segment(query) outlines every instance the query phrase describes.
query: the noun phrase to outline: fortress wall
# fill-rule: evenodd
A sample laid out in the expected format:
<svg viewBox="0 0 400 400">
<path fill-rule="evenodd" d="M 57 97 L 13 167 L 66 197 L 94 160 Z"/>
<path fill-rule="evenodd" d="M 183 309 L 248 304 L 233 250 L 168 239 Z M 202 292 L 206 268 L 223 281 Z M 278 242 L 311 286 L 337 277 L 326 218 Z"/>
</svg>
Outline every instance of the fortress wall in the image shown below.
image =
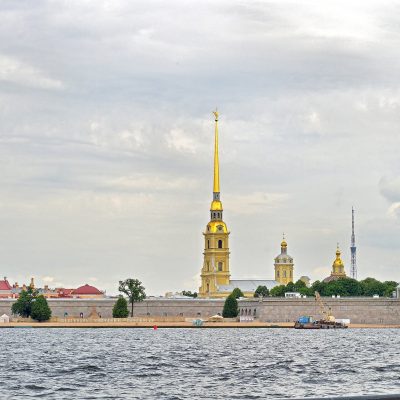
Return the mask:
<svg viewBox="0 0 400 400">
<path fill-rule="evenodd" d="M 336 318 L 345 319 L 350 319 L 351 323 L 390 324 L 400 324 L 400 299 L 395 299 L 381 298 L 377 299 L 369 298 L 322 298 L 327 307 L 331 307 L 331 312 Z M 251 310 L 253 315 L 255 310 L 259 320 L 267 322 L 288 322 L 295 321 L 300 315 L 310 315 L 320 319 L 322 316 L 320 308 L 314 298 L 296 299 L 272 298 L 266 298 L 262 302 L 255 300 L 245 300 L 240 302 L 240 308 L 248 311 Z"/>
<path fill-rule="evenodd" d="M 391 324 L 400 324 L 400 299 L 372 298 L 323 298 L 324 302 L 332 309 L 332 314 L 337 318 L 349 318 L 352 323 Z M 302 315 L 311 315 L 317 318 L 321 317 L 320 309 L 313 298 L 297 299 L 273 298 L 266 298 L 261 301 L 256 299 L 239 300 L 239 308 L 253 315 L 255 309 L 257 319 L 266 322 L 292 322 Z M 195 299 L 191 300 L 165 299 L 148 299 L 134 306 L 134 316 L 176 316 L 205 318 L 222 312 L 224 300 L 216 299 Z M 63 317 L 66 311 L 70 317 L 79 317 L 81 311 L 86 319 L 94 309 L 105 318 L 112 317 L 112 308 L 117 299 L 48 299 L 54 317 Z M 11 315 L 11 304 L 16 300 L 10 299 L 0 299 L 0 316 L 4 313 Z"/>
</svg>

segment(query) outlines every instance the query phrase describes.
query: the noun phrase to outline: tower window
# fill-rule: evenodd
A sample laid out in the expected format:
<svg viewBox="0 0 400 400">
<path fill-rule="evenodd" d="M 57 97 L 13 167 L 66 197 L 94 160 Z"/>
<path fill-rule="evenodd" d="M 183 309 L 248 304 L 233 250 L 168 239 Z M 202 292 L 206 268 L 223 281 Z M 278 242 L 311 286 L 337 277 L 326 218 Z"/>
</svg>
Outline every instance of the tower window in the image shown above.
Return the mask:
<svg viewBox="0 0 400 400">
<path fill-rule="evenodd" d="M 209 283 L 207 283 L 207 292 L 208 294 L 210 290 L 209 287 Z"/>
<path fill-rule="evenodd" d="M 207 271 L 211 270 L 209 268 L 209 261 L 207 261 Z"/>
<path fill-rule="evenodd" d="M 216 217 L 216 213 L 213 213 L 213 218 L 215 218 Z"/>
<path fill-rule="evenodd" d="M 218 240 L 218 248 L 223 248 L 223 241 L 222 240 Z"/>
<path fill-rule="evenodd" d="M 222 271 L 223 269 L 223 263 L 222 262 L 218 262 L 218 271 Z"/>
<path fill-rule="evenodd" d="M 209 250 L 210 246 L 210 242 L 211 241 L 207 240 L 207 247 Z"/>
</svg>

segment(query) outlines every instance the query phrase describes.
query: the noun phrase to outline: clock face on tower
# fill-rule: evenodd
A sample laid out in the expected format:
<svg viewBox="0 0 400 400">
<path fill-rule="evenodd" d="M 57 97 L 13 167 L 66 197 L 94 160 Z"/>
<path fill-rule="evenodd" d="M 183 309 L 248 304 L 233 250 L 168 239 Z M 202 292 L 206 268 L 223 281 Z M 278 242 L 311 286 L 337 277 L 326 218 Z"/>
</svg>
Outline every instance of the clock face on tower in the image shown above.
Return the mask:
<svg viewBox="0 0 400 400">
<path fill-rule="evenodd" d="M 223 226 L 222 225 L 218 225 L 217 228 L 220 232 L 221 231 L 223 230 Z"/>
</svg>

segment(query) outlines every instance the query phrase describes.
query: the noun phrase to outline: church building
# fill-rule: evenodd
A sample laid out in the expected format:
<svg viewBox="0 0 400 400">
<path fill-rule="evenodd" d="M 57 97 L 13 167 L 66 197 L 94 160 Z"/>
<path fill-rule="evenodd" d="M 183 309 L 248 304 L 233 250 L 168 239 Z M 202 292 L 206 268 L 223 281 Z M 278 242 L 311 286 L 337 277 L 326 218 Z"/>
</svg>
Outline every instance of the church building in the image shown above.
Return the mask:
<svg viewBox="0 0 400 400">
<path fill-rule="evenodd" d="M 323 282 L 328 282 L 339 279 L 340 278 L 346 278 L 346 275 L 343 262 L 341 258 L 341 253 L 339 247 L 339 245 L 337 245 L 336 256 L 336 258 L 333 263 L 331 275 L 323 280 Z"/>
<path fill-rule="evenodd" d="M 220 197 L 220 179 L 218 147 L 218 112 L 215 111 L 214 163 L 213 196 L 210 209 L 210 221 L 207 225 L 204 234 L 204 259 L 201 271 L 201 286 L 199 289 L 199 297 L 204 298 L 217 298 L 226 297 L 236 288 L 240 288 L 245 296 L 253 296 L 254 292 L 258 286 L 266 286 L 269 290 L 278 284 L 275 280 L 231 280 L 229 257 L 230 253 L 229 248 L 229 232 L 226 224 L 223 220 L 223 209 Z"/>
<path fill-rule="evenodd" d="M 293 266 L 294 268 L 293 258 L 287 254 L 287 243 L 283 235 L 283 239 L 281 243 L 281 252 L 275 259 L 275 265 L 274 263 L 275 271 L 275 280 L 281 285 L 286 285 L 290 282 L 293 282 Z"/>
</svg>

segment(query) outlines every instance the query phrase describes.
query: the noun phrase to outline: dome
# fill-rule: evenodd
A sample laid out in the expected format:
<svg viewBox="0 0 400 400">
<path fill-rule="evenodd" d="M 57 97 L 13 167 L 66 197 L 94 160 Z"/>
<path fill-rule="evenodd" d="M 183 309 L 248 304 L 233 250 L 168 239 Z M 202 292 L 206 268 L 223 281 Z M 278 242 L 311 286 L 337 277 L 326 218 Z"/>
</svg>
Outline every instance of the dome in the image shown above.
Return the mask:
<svg viewBox="0 0 400 400">
<path fill-rule="evenodd" d="M 290 255 L 286 254 L 279 254 L 275 259 L 275 263 L 284 264 L 291 264 L 293 263 L 293 259 Z"/>
<path fill-rule="evenodd" d="M 206 229 L 206 233 L 227 233 L 228 231 L 226 224 L 222 221 L 210 221 L 207 225 Z"/>
<path fill-rule="evenodd" d="M 341 256 L 341 253 L 339 248 L 337 248 L 336 253 L 336 258 L 333 263 L 333 267 L 336 267 L 343 266 L 343 263 L 340 256 Z"/>
<path fill-rule="evenodd" d="M 72 292 L 72 294 L 77 295 L 99 295 L 103 294 L 100 290 L 93 286 L 86 284 L 80 287 L 79 287 Z"/>
<path fill-rule="evenodd" d="M 222 202 L 218 200 L 213 200 L 215 201 L 212 201 L 210 210 L 213 211 L 221 211 L 223 210 L 222 206 Z"/>
</svg>

